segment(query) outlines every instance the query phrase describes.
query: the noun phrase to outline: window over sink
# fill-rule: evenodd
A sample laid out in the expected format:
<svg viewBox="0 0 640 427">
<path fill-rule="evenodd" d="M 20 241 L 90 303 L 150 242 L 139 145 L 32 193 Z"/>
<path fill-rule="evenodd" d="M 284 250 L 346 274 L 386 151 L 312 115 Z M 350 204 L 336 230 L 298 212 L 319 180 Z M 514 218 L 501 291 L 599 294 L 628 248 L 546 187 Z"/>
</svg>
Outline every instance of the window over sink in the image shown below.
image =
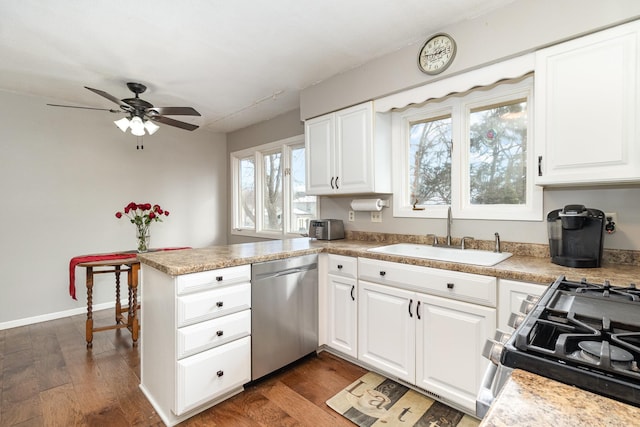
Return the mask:
<svg viewBox="0 0 640 427">
<path fill-rule="evenodd" d="M 394 217 L 446 217 L 449 205 L 455 218 L 510 220 L 542 220 L 542 190 L 534 185 L 535 160 L 532 133 L 533 76 L 529 75 L 518 79 L 513 79 L 428 101 L 421 105 L 394 111 L 392 115 L 393 139 Z"/>
<path fill-rule="evenodd" d="M 289 235 L 307 234 L 310 220 L 318 217 L 318 197 L 307 195 L 305 191 L 305 155 L 304 136 L 300 135 L 271 143 L 231 153 L 232 199 L 232 234 L 271 238 L 282 238 Z"/>
</svg>

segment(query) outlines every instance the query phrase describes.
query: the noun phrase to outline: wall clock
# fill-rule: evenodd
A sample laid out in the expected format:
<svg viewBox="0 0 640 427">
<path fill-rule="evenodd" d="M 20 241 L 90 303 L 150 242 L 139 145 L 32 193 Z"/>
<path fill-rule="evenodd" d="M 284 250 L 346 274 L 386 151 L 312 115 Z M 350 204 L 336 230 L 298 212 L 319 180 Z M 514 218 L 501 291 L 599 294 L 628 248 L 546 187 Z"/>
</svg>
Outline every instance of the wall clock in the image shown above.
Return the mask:
<svg viewBox="0 0 640 427">
<path fill-rule="evenodd" d="M 453 61 L 456 53 L 456 44 L 452 37 L 443 33 L 439 33 L 429 38 L 421 48 L 418 55 L 418 65 L 421 71 L 430 75 L 435 75 L 440 73 L 447 69 Z"/>
</svg>

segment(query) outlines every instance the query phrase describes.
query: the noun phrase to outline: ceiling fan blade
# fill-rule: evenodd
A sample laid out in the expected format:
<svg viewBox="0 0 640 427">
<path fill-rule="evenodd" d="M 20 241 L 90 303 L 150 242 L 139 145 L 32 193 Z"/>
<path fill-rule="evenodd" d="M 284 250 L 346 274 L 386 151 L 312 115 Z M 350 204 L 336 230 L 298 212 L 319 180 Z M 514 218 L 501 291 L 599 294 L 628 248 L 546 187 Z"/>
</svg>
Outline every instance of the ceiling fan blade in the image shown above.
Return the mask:
<svg viewBox="0 0 640 427">
<path fill-rule="evenodd" d="M 78 106 L 69 105 L 53 104 L 45 104 L 49 106 L 60 107 L 70 108 L 83 109 L 95 110 L 106 111 L 113 113 L 120 113 L 124 112 L 120 110 L 101 108 L 90 107 Z"/>
<path fill-rule="evenodd" d="M 184 122 L 158 115 L 150 115 L 149 118 L 153 121 L 176 127 L 187 130 L 192 131 L 198 128 L 199 126 Z"/>
<path fill-rule="evenodd" d="M 122 107 L 126 109 L 130 109 L 131 107 L 130 106 L 119 99 L 108 93 L 101 90 L 96 89 L 88 87 L 85 86 L 85 88 L 107 99 L 108 99 Z"/>
<path fill-rule="evenodd" d="M 153 111 L 161 115 L 179 115 L 198 116 L 202 115 L 192 107 L 155 107 L 148 110 L 149 111 Z"/>
</svg>

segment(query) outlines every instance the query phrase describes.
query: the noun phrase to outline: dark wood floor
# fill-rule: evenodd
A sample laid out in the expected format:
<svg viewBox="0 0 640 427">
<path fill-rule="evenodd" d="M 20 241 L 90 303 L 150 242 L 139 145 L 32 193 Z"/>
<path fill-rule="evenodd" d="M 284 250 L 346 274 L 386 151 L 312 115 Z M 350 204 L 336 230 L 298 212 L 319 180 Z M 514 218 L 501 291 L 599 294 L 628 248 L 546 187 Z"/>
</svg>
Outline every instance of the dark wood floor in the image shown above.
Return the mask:
<svg viewBox="0 0 640 427">
<path fill-rule="evenodd" d="M 129 331 L 113 330 L 95 333 L 93 349 L 88 351 L 84 345 L 85 315 L 80 315 L 37 324 L 0 331 L 0 426 L 93 426 L 162 426 L 163 424 L 138 387 L 140 371 L 139 348 L 132 347 Z M 327 407 L 325 401 L 365 373 L 363 369 L 324 352 L 316 358 L 311 358 L 284 372 L 260 382 L 234 397 L 184 422 L 180 426 L 354 426 Z M 112 309 L 93 313 L 96 325 L 109 324 L 113 315 Z"/>
</svg>

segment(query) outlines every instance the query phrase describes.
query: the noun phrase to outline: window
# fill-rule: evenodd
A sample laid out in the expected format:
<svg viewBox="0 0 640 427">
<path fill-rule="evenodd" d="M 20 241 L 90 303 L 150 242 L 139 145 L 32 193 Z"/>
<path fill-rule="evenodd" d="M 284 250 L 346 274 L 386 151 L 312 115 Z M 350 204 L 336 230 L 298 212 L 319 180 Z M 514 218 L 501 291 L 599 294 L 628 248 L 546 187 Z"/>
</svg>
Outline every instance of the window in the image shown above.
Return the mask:
<svg viewBox="0 0 640 427">
<path fill-rule="evenodd" d="M 534 185 L 533 169 L 534 157 L 533 148 L 529 144 L 529 135 L 532 128 L 532 92 L 533 80 L 530 76 L 427 102 L 421 106 L 393 112 L 394 217 L 445 217 L 447 208 L 451 207 L 454 217 L 461 218 L 488 219 L 536 220 L 542 219 L 542 190 Z"/>
<path fill-rule="evenodd" d="M 299 235 L 307 232 L 310 220 L 317 217 L 318 206 L 317 197 L 305 195 L 305 157 L 304 136 L 299 136 L 237 152 L 231 154 L 233 204 L 232 208 L 233 228 L 232 233 L 260 237 L 282 238 L 288 235 Z"/>
</svg>

